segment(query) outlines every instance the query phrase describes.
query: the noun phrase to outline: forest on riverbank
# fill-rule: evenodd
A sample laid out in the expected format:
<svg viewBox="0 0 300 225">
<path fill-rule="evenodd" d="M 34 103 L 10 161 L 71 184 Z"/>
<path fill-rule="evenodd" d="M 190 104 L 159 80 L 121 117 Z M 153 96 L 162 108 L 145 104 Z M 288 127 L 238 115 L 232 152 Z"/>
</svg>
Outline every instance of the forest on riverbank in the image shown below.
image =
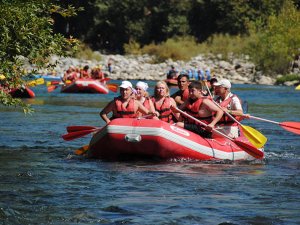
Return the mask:
<svg viewBox="0 0 300 225">
<path fill-rule="evenodd" d="M 169 0 L 165 1 L 147 0 L 107 0 L 68 0 L 64 1 L 52 0 L 42 0 L 38 1 L 30 0 L 0 0 L 0 58 L 1 62 L 0 67 L 1 82 L 10 88 L 23 84 L 26 73 L 23 68 L 24 60 L 40 68 L 54 66 L 48 62 L 51 55 L 67 56 L 74 55 L 75 51 L 79 57 L 90 51 L 98 51 L 105 54 L 148 54 L 154 57 L 153 63 L 161 62 L 169 58 L 186 61 L 200 54 L 213 54 L 223 59 L 248 55 L 251 61 L 255 63 L 256 69 L 261 71 L 268 76 L 276 77 L 280 74 L 292 79 L 299 79 L 300 31 L 300 0 L 254 0 L 250 1 L 238 0 Z M 0 102 L 5 105 L 21 105 L 26 108 L 22 101 L 10 98 L 5 92 L 0 91 Z"/>
<path fill-rule="evenodd" d="M 292 63 L 300 54 L 300 13 L 299 9 L 300 1 L 282 0 L 255 0 L 251 1 L 237 0 L 228 1 L 224 0 L 171 0 L 165 1 L 131 0 L 120 1 L 116 0 L 107 1 L 101 0 L 89 0 L 85 1 L 71 0 L 64 3 L 66 7 L 70 4 L 82 9 L 76 17 L 63 18 L 60 14 L 55 17 L 54 30 L 67 36 L 71 35 L 79 39 L 92 49 L 110 53 L 131 54 L 148 54 L 157 56 L 157 62 L 161 62 L 169 58 L 176 60 L 188 60 L 196 55 L 208 53 L 218 54 L 225 59 L 233 54 L 237 56 L 248 54 L 259 69 L 269 76 L 275 76 L 292 72 Z"/>
</svg>

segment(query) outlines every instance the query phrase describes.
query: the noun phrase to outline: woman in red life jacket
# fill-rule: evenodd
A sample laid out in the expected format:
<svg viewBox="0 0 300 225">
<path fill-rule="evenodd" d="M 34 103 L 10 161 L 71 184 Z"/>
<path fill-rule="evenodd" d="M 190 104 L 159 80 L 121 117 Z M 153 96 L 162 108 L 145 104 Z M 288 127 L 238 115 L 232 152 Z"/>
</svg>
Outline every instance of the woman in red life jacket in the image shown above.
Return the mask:
<svg viewBox="0 0 300 225">
<path fill-rule="evenodd" d="M 224 111 L 229 113 L 232 115 L 239 121 L 242 119 L 243 111 L 240 99 L 235 95 L 236 94 L 231 93 L 231 85 L 230 81 L 226 79 L 223 79 L 218 82 L 214 83 L 215 90 L 215 94 L 219 97 L 216 98 L 216 102 L 222 107 Z M 233 138 L 235 138 L 239 136 L 239 131 L 238 124 L 225 114 L 224 114 L 220 121 L 219 120 L 217 129 L 223 133 Z"/>
<path fill-rule="evenodd" d="M 174 99 L 173 98 L 169 96 L 169 89 L 167 85 L 164 81 L 158 81 L 156 84 L 154 92 L 154 97 L 152 98 L 153 104 L 154 102 L 154 107 L 156 111 L 156 114 L 160 120 L 171 123 L 173 123 L 173 118 L 174 116 L 176 120 L 179 118 L 179 113 L 173 111 L 171 108 L 176 107 L 176 103 Z"/>
<path fill-rule="evenodd" d="M 189 78 L 188 74 L 180 74 L 177 79 L 178 83 L 178 88 L 180 89 L 171 96 L 175 101 L 177 105 L 178 106 L 179 106 L 185 102 L 185 100 L 187 100 L 189 96 L 188 85 L 190 84 L 189 79 Z"/>
<path fill-rule="evenodd" d="M 136 91 L 135 98 L 142 103 L 145 108 L 146 108 L 151 112 L 155 112 L 154 104 L 153 103 L 147 91 L 148 87 L 148 84 L 144 82 L 140 81 L 138 81 L 135 88 Z M 144 116 L 145 115 L 139 112 L 138 113 L 138 117 Z M 159 118 L 155 117 L 153 118 L 157 119 Z M 157 115 L 155 116 L 158 116 L 158 113 L 156 112 Z"/>
<path fill-rule="evenodd" d="M 182 117 L 179 119 L 185 121 L 176 123 L 177 126 L 182 127 L 186 129 L 194 132 L 202 136 L 202 137 L 211 138 L 212 133 L 211 132 L 214 127 L 217 123 L 222 117 L 223 111 L 218 107 L 207 97 L 203 96 L 202 91 L 202 84 L 196 81 L 192 81 L 188 87 L 189 89 L 189 98 L 185 101 L 186 102 L 179 107 L 185 111 L 192 116 L 199 120 L 203 122 L 208 125 L 205 127 L 197 124 L 194 120 Z"/>
<path fill-rule="evenodd" d="M 146 108 L 137 100 L 136 100 L 132 97 L 133 89 L 131 82 L 127 81 L 122 81 L 121 85 L 119 86 L 120 88 L 120 96 L 115 98 L 110 102 L 108 104 L 100 113 L 100 117 L 107 123 L 109 123 L 112 119 L 119 118 L 136 118 L 139 111 L 140 112 L 144 114 L 148 114 L 151 112 Z M 111 112 L 113 113 L 112 118 L 108 118 L 108 114 Z"/>
</svg>

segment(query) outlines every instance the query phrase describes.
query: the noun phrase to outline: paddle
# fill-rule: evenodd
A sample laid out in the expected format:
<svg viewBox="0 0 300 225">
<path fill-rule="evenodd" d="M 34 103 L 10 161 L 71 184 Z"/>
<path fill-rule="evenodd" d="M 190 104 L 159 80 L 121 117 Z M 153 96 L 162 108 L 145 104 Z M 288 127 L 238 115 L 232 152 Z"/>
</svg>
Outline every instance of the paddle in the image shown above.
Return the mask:
<svg viewBox="0 0 300 225">
<path fill-rule="evenodd" d="M 75 154 L 78 155 L 84 155 L 89 149 L 89 145 L 86 145 L 79 148 L 80 149 L 75 150 Z"/>
<path fill-rule="evenodd" d="M 54 85 L 50 85 L 52 86 L 47 87 L 47 91 L 50 92 L 51 92 L 58 88 L 58 86 Z"/>
<path fill-rule="evenodd" d="M 85 136 L 93 132 L 99 131 L 99 130 L 103 128 L 102 127 L 98 127 L 100 128 L 85 130 L 81 130 L 72 132 L 62 135 L 62 137 L 64 140 L 69 141 Z"/>
<path fill-rule="evenodd" d="M 280 126 L 284 129 L 290 132 L 300 135 L 300 122 L 291 122 L 293 121 L 287 122 L 278 122 L 270 120 L 257 117 L 253 116 L 250 116 L 250 118 L 258 120 L 267 122 L 279 125 Z"/>
<path fill-rule="evenodd" d="M 267 142 L 267 138 L 265 136 L 255 129 L 249 126 L 246 126 L 242 124 L 237 120 L 229 113 L 222 108 L 219 104 L 212 99 L 212 100 L 216 106 L 217 106 L 228 116 L 234 121 L 238 124 L 239 124 L 242 129 L 243 132 L 246 137 L 254 146 L 258 148 L 262 148 L 265 144 Z M 206 81 L 205 84 L 210 96 L 212 97 L 212 95 L 208 87 Z"/>
<path fill-rule="evenodd" d="M 44 78 L 38 78 L 38 79 L 30 81 L 29 80 L 26 84 L 26 86 L 32 87 L 37 85 L 41 85 L 45 83 L 45 82 Z"/>
<path fill-rule="evenodd" d="M 119 85 L 115 84 L 111 83 L 113 84 L 106 84 L 109 90 L 111 90 L 111 91 L 116 93 L 118 90 L 118 86 Z"/>
<path fill-rule="evenodd" d="M 254 157 L 258 159 L 262 159 L 264 157 L 264 153 L 260 150 L 255 147 L 244 142 L 240 140 L 236 139 L 234 139 L 213 128 L 212 130 L 216 133 L 217 133 L 222 136 L 230 140 L 240 147 L 249 154 Z M 206 127 L 207 127 L 207 125 L 201 121 L 197 119 L 185 112 L 177 108 L 176 107 L 176 110 L 187 117 L 188 117 L 193 120 Z"/>
<path fill-rule="evenodd" d="M 70 126 L 66 127 L 68 133 L 69 132 L 73 132 L 87 130 L 96 129 L 100 129 L 97 127 L 91 126 L 87 126 L 78 125 L 74 126 Z"/>
</svg>

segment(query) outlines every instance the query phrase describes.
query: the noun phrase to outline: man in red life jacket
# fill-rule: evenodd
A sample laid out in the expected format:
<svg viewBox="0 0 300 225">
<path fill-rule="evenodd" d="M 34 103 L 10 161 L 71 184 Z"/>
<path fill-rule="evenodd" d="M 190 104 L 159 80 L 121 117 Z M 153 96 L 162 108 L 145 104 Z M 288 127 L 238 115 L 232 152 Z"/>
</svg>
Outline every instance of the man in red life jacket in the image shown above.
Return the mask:
<svg viewBox="0 0 300 225">
<path fill-rule="evenodd" d="M 176 123 L 177 126 L 182 127 L 188 130 L 195 132 L 203 137 L 210 138 L 212 133 L 211 132 L 214 127 L 217 123 L 222 117 L 223 111 L 218 107 L 207 97 L 203 96 L 202 91 L 202 84 L 196 81 L 194 81 L 189 84 L 188 88 L 189 92 L 189 98 L 179 107 L 185 111 L 192 116 L 208 125 L 205 127 L 197 123 L 193 120 L 188 118 L 183 117 L 184 121 Z"/>
<path fill-rule="evenodd" d="M 177 79 L 178 83 L 178 86 L 179 90 L 170 96 L 176 101 L 177 106 L 179 106 L 185 102 L 188 99 L 189 95 L 189 91 L 188 87 L 190 83 L 188 74 L 180 74 Z"/>
<path fill-rule="evenodd" d="M 215 93 L 218 97 L 216 98 L 216 102 L 222 107 L 224 111 L 229 113 L 234 116 L 237 120 L 241 120 L 241 116 L 243 115 L 243 111 L 240 99 L 235 95 L 236 94 L 231 93 L 231 85 L 230 81 L 226 79 L 223 79 L 213 84 L 215 88 Z M 239 131 L 238 124 L 236 123 L 229 117 L 224 113 L 223 117 L 221 119 L 218 123 L 217 125 L 218 125 L 217 129 L 223 133 L 233 138 L 235 138 L 239 136 Z"/>
<path fill-rule="evenodd" d="M 154 112 L 149 112 L 149 110 L 139 101 L 135 99 L 134 98 L 132 94 L 133 92 L 133 88 L 131 82 L 127 81 L 122 81 L 121 85 L 119 86 L 120 88 L 120 96 L 115 98 L 110 102 L 108 104 L 100 113 L 100 117 L 107 123 L 109 123 L 112 119 L 119 118 L 136 118 L 139 111 L 143 114 L 149 114 Z M 112 118 L 109 118 L 108 115 L 111 111 L 113 113 Z"/>
<path fill-rule="evenodd" d="M 84 67 L 84 68 L 80 70 L 80 78 L 82 78 L 86 79 L 90 78 L 89 70 L 89 66 L 87 65 L 85 66 Z"/>
</svg>

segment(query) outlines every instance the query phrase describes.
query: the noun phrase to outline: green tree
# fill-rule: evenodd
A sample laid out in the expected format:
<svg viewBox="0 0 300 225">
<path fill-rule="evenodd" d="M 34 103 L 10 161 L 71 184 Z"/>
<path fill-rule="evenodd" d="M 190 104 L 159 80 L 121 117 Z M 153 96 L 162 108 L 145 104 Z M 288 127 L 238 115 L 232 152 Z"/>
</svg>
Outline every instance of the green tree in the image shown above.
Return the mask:
<svg viewBox="0 0 300 225">
<path fill-rule="evenodd" d="M 261 70 L 272 75 L 280 74 L 284 74 L 288 72 L 290 67 L 290 64 L 296 56 L 300 56 L 300 12 L 293 3 L 292 1 L 286 0 L 278 16 L 274 15 L 269 16 L 266 25 L 259 20 L 250 27 L 250 39 L 251 41 L 248 48 L 248 52 Z"/>
<path fill-rule="evenodd" d="M 4 86 L 9 89 L 17 87 L 24 83 L 24 76 L 26 76 L 24 69 L 24 59 L 28 60 L 28 62 L 34 64 L 39 68 L 51 66 L 48 61 L 49 56 L 53 54 L 61 55 L 67 55 L 69 50 L 76 47 L 78 43 L 74 38 L 65 39 L 62 35 L 53 33 L 53 25 L 54 21 L 52 15 L 58 13 L 63 16 L 68 16 L 75 15 L 76 11 L 71 5 L 66 9 L 62 8 L 58 5 L 53 4 L 55 1 L 47 0 L 42 0 L 38 1 L 30 0 L 0 0 L 0 41 L 0 70 L 1 78 L 0 103 L 9 106 L 19 106 L 23 107 L 24 112 L 29 112 L 32 110 L 29 105 L 25 104 L 19 99 L 14 99 L 9 96 L 3 88 Z"/>
</svg>

